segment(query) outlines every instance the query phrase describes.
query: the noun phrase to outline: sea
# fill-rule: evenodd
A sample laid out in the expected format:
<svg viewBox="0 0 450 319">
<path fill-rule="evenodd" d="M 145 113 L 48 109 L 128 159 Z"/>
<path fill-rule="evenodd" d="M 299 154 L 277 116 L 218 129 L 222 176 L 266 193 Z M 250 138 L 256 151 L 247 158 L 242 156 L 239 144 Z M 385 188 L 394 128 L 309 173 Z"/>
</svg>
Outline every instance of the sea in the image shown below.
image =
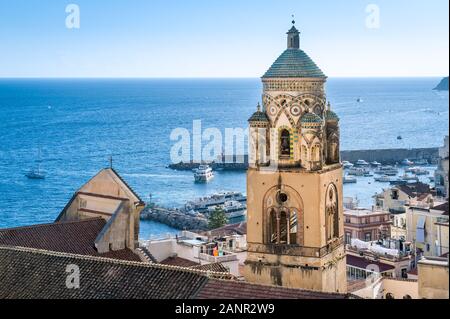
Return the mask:
<svg viewBox="0 0 450 319">
<path fill-rule="evenodd" d="M 73 193 L 101 169 L 109 166 L 109 157 L 112 156 L 114 167 L 146 202 L 150 199 L 165 207 L 180 207 L 187 201 L 221 191 L 246 191 L 245 172 L 217 172 L 215 177 L 209 184 L 195 184 L 191 171 L 176 171 L 166 168 L 171 162 L 171 150 L 176 142 L 170 136 L 175 129 L 185 129 L 192 133 L 194 120 L 200 120 L 203 129 L 217 128 L 222 132 L 227 128 L 247 128 L 247 121 L 261 99 L 261 81 L 256 79 L 0 79 L 0 228 L 52 222 L 70 199 Z M 444 136 L 448 134 L 449 108 L 449 93 L 432 91 L 441 78 L 329 78 L 327 85 L 327 94 L 333 109 L 341 118 L 341 146 L 342 150 L 398 148 L 435 147 L 443 145 Z M 386 185 L 363 179 L 356 184 L 344 185 L 344 196 L 357 197 L 361 206 L 370 207 L 373 203 L 372 196 Z M 177 232 L 172 227 L 144 220 L 141 224 L 141 239 Z M 23 175 L 38 162 L 46 173 L 45 180 L 30 180 Z"/>
</svg>

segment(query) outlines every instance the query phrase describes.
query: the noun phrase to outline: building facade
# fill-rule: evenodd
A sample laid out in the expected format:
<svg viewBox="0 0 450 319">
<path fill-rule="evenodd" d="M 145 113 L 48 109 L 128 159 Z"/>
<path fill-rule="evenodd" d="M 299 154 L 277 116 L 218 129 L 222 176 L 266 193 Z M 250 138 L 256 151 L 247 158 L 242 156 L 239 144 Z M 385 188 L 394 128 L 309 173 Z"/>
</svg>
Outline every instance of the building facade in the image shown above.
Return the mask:
<svg viewBox="0 0 450 319">
<path fill-rule="evenodd" d="M 416 204 L 412 204 L 408 206 L 407 215 L 407 240 L 413 243 L 417 249 L 419 249 L 423 256 L 432 257 L 438 257 L 449 252 L 449 207 L 448 203 L 442 203 L 433 207 Z"/>
<path fill-rule="evenodd" d="M 262 78 L 263 86 L 262 104 L 250 119 L 250 153 L 247 177 L 248 214 L 247 223 L 247 258 L 244 272 L 246 281 L 327 292 L 346 292 L 346 267 L 344 243 L 342 180 L 343 174 L 339 151 L 339 119 L 331 109 L 325 93 L 326 76 L 300 47 L 299 31 L 293 26 L 287 34 L 288 47 Z"/>
<path fill-rule="evenodd" d="M 449 136 L 446 136 L 444 140 L 444 146 L 439 149 L 439 156 L 438 167 L 435 173 L 435 182 L 437 194 L 444 197 L 448 198 L 449 194 Z"/>
<path fill-rule="evenodd" d="M 344 221 L 345 243 L 350 244 L 353 238 L 359 239 L 367 242 L 390 237 L 390 230 L 392 222 L 390 217 L 390 213 L 385 211 L 379 210 L 358 209 L 344 210 Z"/>
</svg>

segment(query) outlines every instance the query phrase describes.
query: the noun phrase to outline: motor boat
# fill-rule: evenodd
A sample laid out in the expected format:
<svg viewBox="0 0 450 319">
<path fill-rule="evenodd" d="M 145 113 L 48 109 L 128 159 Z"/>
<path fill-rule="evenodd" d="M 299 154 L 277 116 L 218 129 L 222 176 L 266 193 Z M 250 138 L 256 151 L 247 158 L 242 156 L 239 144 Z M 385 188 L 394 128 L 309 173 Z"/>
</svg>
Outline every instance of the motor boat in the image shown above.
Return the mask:
<svg viewBox="0 0 450 319">
<path fill-rule="evenodd" d="M 387 175 L 384 175 L 380 177 L 376 177 L 373 179 L 377 182 L 389 183 L 392 179 L 391 177 Z"/>
<path fill-rule="evenodd" d="M 377 168 L 381 166 L 382 164 L 376 161 L 372 161 L 374 162 L 370 162 L 370 165 L 373 167 L 377 167 Z"/>
<path fill-rule="evenodd" d="M 344 169 L 348 169 L 353 167 L 354 165 L 348 161 L 343 161 L 342 164 Z"/>
<path fill-rule="evenodd" d="M 367 169 L 361 168 L 354 167 L 354 168 L 349 169 L 347 173 L 349 174 L 347 175 L 359 176 L 363 176 L 369 171 L 365 170 Z"/>
<path fill-rule="evenodd" d="M 370 164 L 366 161 L 361 159 L 357 161 L 354 166 L 359 167 L 368 167 Z"/>
<path fill-rule="evenodd" d="M 357 179 L 353 176 L 344 176 L 343 179 L 343 184 L 356 183 L 357 183 Z"/>
<path fill-rule="evenodd" d="M 429 173 L 429 171 L 425 169 L 418 167 L 412 167 L 404 170 L 406 171 L 404 172 L 414 173 L 412 174 L 419 175 L 428 175 Z"/>
<path fill-rule="evenodd" d="M 200 165 L 198 169 L 194 171 L 194 178 L 196 182 L 202 182 L 202 183 L 210 181 L 214 176 L 214 174 L 212 168 L 208 165 Z"/>
<path fill-rule="evenodd" d="M 411 161 L 407 159 L 404 159 L 401 163 L 401 165 L 406 166 L 410 166 L 414 165 L 414 162 Z"/>
<path fill-rule="evenodd" d="M 399 172 L 397 168 L 390 166 L 382 166 L 380 167 L 373 172 L 376 174 L 381 175 L 396 176 L 398 173 Z"/>
</svg>

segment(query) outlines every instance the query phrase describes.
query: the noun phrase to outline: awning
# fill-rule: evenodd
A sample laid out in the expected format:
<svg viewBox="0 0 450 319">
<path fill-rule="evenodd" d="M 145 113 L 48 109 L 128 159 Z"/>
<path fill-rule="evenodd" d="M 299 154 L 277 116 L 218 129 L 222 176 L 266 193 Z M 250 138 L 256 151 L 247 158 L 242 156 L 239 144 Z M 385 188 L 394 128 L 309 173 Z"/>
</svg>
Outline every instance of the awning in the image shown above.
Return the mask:
<svg viewBox="0 0 450 319">
<path fill-rule="evenodd" d="M 425 241 L 425 225 L 426 217 L 424 216 L 419 216 L 418 221 L 417 219 L 416 234 L 416 242 L 420 243 L 424 243 Z"/>
</svg>

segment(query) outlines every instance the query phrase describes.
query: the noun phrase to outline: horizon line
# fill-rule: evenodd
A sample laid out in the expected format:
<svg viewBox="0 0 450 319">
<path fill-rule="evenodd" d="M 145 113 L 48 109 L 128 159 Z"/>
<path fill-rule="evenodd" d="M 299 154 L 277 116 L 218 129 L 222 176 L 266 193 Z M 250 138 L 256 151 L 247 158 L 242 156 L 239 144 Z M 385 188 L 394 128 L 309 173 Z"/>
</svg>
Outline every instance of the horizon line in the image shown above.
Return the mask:
<svg viewBox="0 0 450 319">
<path fill-rule="evenodd" d="M 258 76 L 250 77 L 251 76 L 245 77 L 231 77 L 227 76 L 223 77 L 207 77 L 209 76 L 201 77 L 197 76 L 191 77 L 138 77 L 118 77 L 96 76 L 73 76 L 75 77 L 65 76 L 20 76 L 16 77 L 12 76 L 0 76 L 0 80 L 31 79 L 97 79 L 116 79 L 120 80 L 133 79 L 150 79 L 161 80 L 168 79 L 166 80 L 175 79 L 260 79 L 263 77 L 256 77 Z M 407 76 L 403 76 L 398 76 L 328 76 L 327 79 L 335 78 L 344 79 L 401 79 L 434 78 L 444 78 L 449 76 L 447 75 L 427 75 Z"/>
</svg>

